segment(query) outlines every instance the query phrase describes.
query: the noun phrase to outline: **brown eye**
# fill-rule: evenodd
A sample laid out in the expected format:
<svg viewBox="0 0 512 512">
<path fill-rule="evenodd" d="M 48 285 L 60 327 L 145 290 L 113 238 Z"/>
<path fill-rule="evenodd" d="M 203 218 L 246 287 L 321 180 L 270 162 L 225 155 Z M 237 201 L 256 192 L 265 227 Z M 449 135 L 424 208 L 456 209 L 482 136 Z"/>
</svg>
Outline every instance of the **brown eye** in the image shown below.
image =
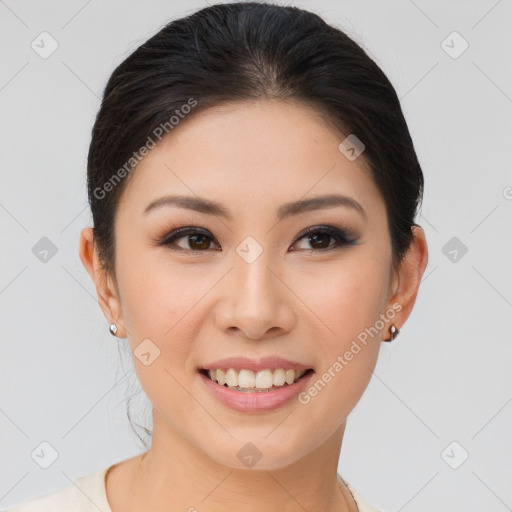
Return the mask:
<svg viewBox="0 0 512 512">
<path fill-rule="evenodd" d="M 313 244 L 313 248 L 318 249 L 326 248 L 330 245 L 329 240 L 333 238 L 330 234 L 324 233 L 318 233 L 309 236 L 309 241 Z M 320 245 L 314 245 L 318 243 Z"/>
<path fill-rule="evenodd" d="M 211 243 L 207 240 L 212 240 L 210 239 L 204 235 L 200 234 L 196 234 L 198 235 L 188 235 L 188 239 L 189 247 L 193 250 L 197 250 L 208 249 L 210 244 Z"/>
<path fill-rule="evenodd" d="M 189 227 L 187 228 L 181 228 L 170 233 L 170 235 L 164 238 L 159 244 L 160 245 L 170 246 L 171 249 L 195 252 L 203 252 L 210 249 L 211 243 L 214 239 L 203 231 L 196 228 Z M 183 245 L 177 244 L 177 240 L 186 239 Z"/>
<path fill-rule="evenodd" d="M 296 243 L 302 239 L 306 239 L 310 246 L 303 249 L 312 252 L 329 250 L 339 248 L 346 245 L 354 245 L 357 238 L 349 238 L 346 233 L 336 228 L 328 226 L 321 226 L 319 227 L 315 227 L 309 228 L 303 232 L 299 236 Z M 334 239 L 334 243 L 330 243 L 330 239 Z"/>
</svg>

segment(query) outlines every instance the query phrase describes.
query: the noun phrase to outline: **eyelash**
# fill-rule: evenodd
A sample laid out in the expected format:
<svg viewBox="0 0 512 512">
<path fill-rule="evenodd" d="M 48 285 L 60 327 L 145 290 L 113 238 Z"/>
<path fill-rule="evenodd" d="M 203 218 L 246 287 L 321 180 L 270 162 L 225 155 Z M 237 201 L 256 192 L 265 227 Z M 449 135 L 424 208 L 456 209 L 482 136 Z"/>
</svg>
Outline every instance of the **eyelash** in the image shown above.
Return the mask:
<svg viewBox="0 0 512 512">
<path fill-rule="evenodd" d="M 357 237 L 351 237 L 345 232 L 333 226 L 324 225 L 322 226 L 314 226 L 306 229 L 298 235 L 293 244 L 294 245 L 303 238 L 309 235 L 318 234 L 326 234 L 336 240 L 336 243 L 322 249 L 301 249 L 309 253 L 320 252 L 324 252 L 332 250 L 340 249 L 344 246 L 356 245 Z M 171 247 L 173 243 L 182 238 L 192 235 L 201 235 L 214 240 L 214 238 L 210 236 L 208 231 L 194 226 L 188 226 L 173 230 L 157 243 L 158 246 L 167 246 L 172 250 L 193 253 L 202 253 L 212 249 L 199 250 Z"/>
</svg>

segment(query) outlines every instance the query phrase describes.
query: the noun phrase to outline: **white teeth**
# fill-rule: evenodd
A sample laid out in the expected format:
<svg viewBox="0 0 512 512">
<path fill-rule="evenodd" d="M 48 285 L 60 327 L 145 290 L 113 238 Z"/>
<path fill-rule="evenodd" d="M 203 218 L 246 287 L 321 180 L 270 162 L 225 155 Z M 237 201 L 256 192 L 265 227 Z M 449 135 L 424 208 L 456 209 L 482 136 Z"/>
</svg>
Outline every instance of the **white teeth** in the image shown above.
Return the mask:
<svg viewBox="0 0 512 512">
<path fill-rule="evenodd" d="M 286 375 L 285 370 L 281 369 L 277 369 L 274 371 L 273 378 L 273 385 L 278 386 L 283 386 L 286 380 Z"/>
<path fill-rule="evenodd" d="M 255 380 L 255 387 L 259 389 L 264 389 L 271 388 L 273 384 L 273 375 L 271 369 L 263 370 L 257 372 Z M 241 373 L 245 370 L 243 370 L 239 373 Z"/>
<path fill-rule="evenodd" d="M 238 381 L 237 385 L 244 388 L 254 388 L 257 381 L 257 377 L 255 377 L 254 371 L 249 370 L 242 369 L 238 374 Z M 232 371 L 236 374 L 235 370 Z"/>
<path fill-rule="evenodd" d="M 216 372 L 216 378 L 217 382 L 221 385 L 224 385 L 226 382 L 225 374 L 223 370 L 218 369 Z"/>
<path fill-rule="evenodd" d="M 226 371 L 219 369 L 209 369 L 207 373 L 211 380 L 220 384 L 235 388 L 254 389 L 261 390 L 276 387 L 280 387 L 286 384 L 290 385 L 297 381 L 307 370 L 295 370 L 291 369 L 285 370 L 280 368 L 273 371 L 269 369 L 261 370 L 255 373 L 253 370 L 241 369 L 238 373 L 235 369 L 231 368 Z"/>
<path fill-rule="evenodd" d="M 237 372 L 233 369 L 231 369 L 231 368 L 227 370 L 226 375 L 226 384 L 229 386 L 234 387 L 238 386 L 238 376 Z"/>
</svg>

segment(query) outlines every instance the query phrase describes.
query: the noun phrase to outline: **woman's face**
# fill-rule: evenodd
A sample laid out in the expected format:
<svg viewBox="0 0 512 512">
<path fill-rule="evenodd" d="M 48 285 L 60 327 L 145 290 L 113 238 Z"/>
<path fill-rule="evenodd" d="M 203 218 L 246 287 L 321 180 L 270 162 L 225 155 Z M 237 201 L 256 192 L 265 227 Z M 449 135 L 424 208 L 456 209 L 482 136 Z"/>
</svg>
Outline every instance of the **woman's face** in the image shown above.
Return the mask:
<svg viewBox="0 0 512 512">
<path fill-rule="evenodd" d="M 364 155 L 352 161 L 338 147 L 344 138 L 306 106 L 297 102 L 269 101 L 229 104 L 184 119 L 142 160 L 122 196 L 116 216 L 116 272 L 123 323 L 127 330 L 138 378 L 154 408 L 155 432 L 174 432 L 219 463 L 232 467 L 249 466 L 245 455 L 259 456 L 258 469 L 281 468 L 312 452 L 344 427 L 345 419 L 361 397 L 372 375 L 382 338 L 388 339 L 390 323 L 398 323 L 390 300 L 392 290 L 391 249 L 385 206 L 376 186 L 361 165 Z M 297 367 L 312 369 L 295 385 L 261 393 L 228 390 L 199 372 L 199 368 L 226 370 L 230 367 L 254 371 L 241 372 L 243 385 L 251 385 L 252 373 L 261 386 L 283 381 L 282 369 Z M 170 202 L 147 208 L 165 196 L 184 197 L 179 204 Z M 343 196 L 351 199 L 326 203 L 310 201 L 325 196 Z M 249 362 L 214 363 L 222 358 L 249 358 Z M 257 367 L 261 358 L 284 358 L 290 363 L 269 360 Z M 170 241 L 173 229 L 191 227 Z M 333 232 L 317 231 L 327 225 Z M 304 236 L 305 228 L 318 229 Z"/>
</svg>

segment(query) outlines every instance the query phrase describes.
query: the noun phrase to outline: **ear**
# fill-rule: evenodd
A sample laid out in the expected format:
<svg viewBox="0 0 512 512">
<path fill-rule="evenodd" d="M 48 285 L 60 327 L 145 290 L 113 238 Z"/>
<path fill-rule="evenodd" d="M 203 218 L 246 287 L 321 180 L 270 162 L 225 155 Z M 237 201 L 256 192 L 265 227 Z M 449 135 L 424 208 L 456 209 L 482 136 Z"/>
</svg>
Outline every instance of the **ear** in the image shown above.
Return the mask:
<svg viewBox="0 0 512 512">
<path fill-rule="evenodd" d="M 394 272 L 392 281 L 388 309 L 398 302 L 401 306 L 401 310 L 394 316 L 393 322 L 399 330 L 404 325 L 412 310 L 415 303 L 418 292 L 421 279 L 428 262 L 428 248 L 424 231 L 420 226 L 412 226 L 414 237 L 410 247 L 400 265 L 398 271 Z"/>
<path fill-rule="evenodd" d="M 126 338 L 127 336 L 120 298 L 112 276 L 108 275 L 102 267 L 94 242 L 94 233 L 92 227 L 87 227 L 82 230 L 80 234 L 79 247 L 79 255 L 82 262 L 94 283 L 96 288 L 98 298 L 98 302 L 109 324 L 114 323 L 117 325 L 118 329 L 116 336 L 120 338 Z"/>
</svg>

